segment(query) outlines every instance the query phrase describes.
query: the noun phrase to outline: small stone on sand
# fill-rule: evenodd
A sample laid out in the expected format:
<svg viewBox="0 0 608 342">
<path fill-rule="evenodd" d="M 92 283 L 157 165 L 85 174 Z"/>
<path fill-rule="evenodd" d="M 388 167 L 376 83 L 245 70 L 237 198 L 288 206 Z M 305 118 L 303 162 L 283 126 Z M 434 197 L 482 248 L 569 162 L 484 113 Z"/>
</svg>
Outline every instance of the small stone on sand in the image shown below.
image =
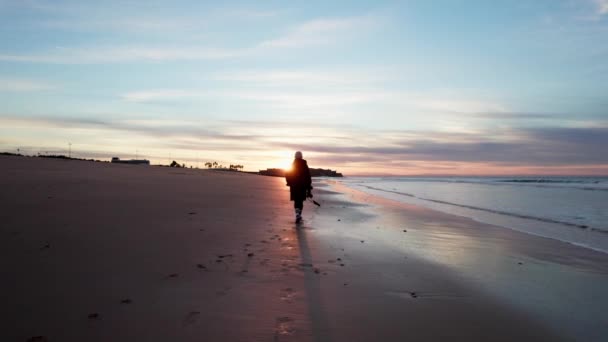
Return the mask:
<svg viewBox="0 0 608 342">
<path fill-rule="evenodd" d="M 99 318 L 100 315 L 97 313 L 92 313 L 88 315 L 88 318 L 91 319 L 95 319 Z"/>
<path fill-rule="evenodd" d="M 121 299 L 121 304 L 129 304 L 133 302 L 129 299 L 123 299 L 122 301 Z"/>
<path fill-rule="evenodd" d="M 46 342 L 49 340 L 44 336 L 33 336 L 26 341 L 29 342 Z"/>
<path fill-rule="evenodd" d="M 249 257 L 253 257 L 254 255 L 254 253 L 248 253 L 247 256 Z"/>
</svg>

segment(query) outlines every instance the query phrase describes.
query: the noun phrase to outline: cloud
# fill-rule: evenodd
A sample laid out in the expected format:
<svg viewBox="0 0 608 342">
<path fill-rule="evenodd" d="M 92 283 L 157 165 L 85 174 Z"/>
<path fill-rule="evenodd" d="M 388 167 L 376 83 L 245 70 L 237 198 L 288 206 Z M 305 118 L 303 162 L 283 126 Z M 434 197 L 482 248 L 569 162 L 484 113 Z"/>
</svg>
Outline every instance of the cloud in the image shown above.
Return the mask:
<svg viewBox="0 0 608 342">
<path fill-rule="evenodd" d="M 544 165 L 551 166 L 608 164 L 608 155 L 603 152 L 608 144 L 608 127 L 596 128 L 544 128 L 509 130 L 476 134 L 451 135 L 451 139 L 437 139 L 443 135 L 439 132 L 419 132 L 395 144 L 385 145 L 379 136 L 377 146 L 357 145 L 353 139 L 354 145 L 342 146 L 315 144 L 304 145 L 296 144 L 286 144 L 290 148 L 299 148 L 310 152 L 326 155 L 330 158 L 337 157 L 344 161 L 383 161 L 388 162 L 400 160 L 418 161 L 477 162 L 521 165 Z"/>
<path fill-rule="evenodd" d="M 168 89 L 162 89 L 160 90 L 153 90 L 139 91 L 129 92 L 121 96 L 124 100 L 134 102 L 142 102 L 169 101 L 195 97 L 199 97 L 204 95 L 204 92 L 192 90 Z"/>
<path fill-rule="evenodd" d="M 367 30 L 377 24 L 377 18 L 370 16 L 360 16 L 358 17 L 336 18 L 317 19 L 309 21 L 289 30 L 286 34 L 281 37 L 265 41 L 259 44 L 257 48 L 296 48 L 305 47 L 313 45 L 322 45 L 337 42 L 347 36 L 354 37 L 353 32 L 359 32 Z"/>
<path fill-rule="evenodd" d="M 523 112 L 511 112 L 507 111 L 497 112 L 493 112 L 475 112 L 470 114 L 469 116 L 482 119 L 486 119 L 493 120 L 497 119 L 502 120 L 522 120 L 545 119 L 549 119 L 553 118 L 559 114 L 553 113 L 545 113 Z"/>
<path fill-rule="evenodd" d="M 120 47 L 104 47 L 56 48 L 54 51 L 43 54 L 29 54 L 25 55 L 5 54 L 0 54 L 0 61 L 41 63 L 60 64 L 87 64 L 110 63 L 143 61 L 156 62 L 181 60 L 222 59 L 231 58 L 243 53 L 238 51 L 210 48 L 181 47 L 171 46 L 157 46 L 153 47 L 133 46 L 122 46 Z"/>
<path fill-rule="evenodd" d="M 319 167 L 328 167 L 357 172 L 377 173 L 442 173 L 479 173 L 484 167 L 494 173 L 533 170 L 540 172 L 545 168 L 556 172 L 567 173 L 571 170 L 608 173 L 608 155 L 604 153 L 608 142 L 608 125 L 599 123 L 592 127 L 552 127 L 519 129 L 511 128 L 473 133 L 444 133 L 436 131 L 413 131 L 403 130 L 375 131 L 349 126 L 344 127 L 307 123 L 301 126 L 288 121 L 270 122 L 170 120 L 124 120 L 119 118 L 112 120 L 70 117 L 42 117 L 0 116 L 0 123 L 16 131 L 38 129 L 58 132 L 61 137 L 72 136 L 78 131 L 84 137 L 81 146 L 93 136 L 102 137 L 88 143 L 98 151 L 115 149 L 129 141 L 136 146 L 146 145 L 148 150 L 155 150 L 158 155 L 171 151 L 175 157 L 199 153 L 219 159 L 234 160 L 236 156 L 247 164 L 262 167 L 282 166 L 263 164 L 289 157 L 294 150 L 302 150 Z M 261 155 L 266 156 L 267 160 L 259 160 Z M 286 155 L 280 158 L 276 155 Z"/>
<path fill-rule="evenodd" d="M 146 90 L 130 92 L 120 95 L 124 100 L 134 102 L 152 102 L 171 101 L 191 99 L 203 99 L 208 98 L 230 100 L 237 98 L 242 100 L 254 102 L 272 107 L 281 108 L 287 108 L 304 110 L 315 109 L 326 109 L 329 107 L 335 107 L 348 106 L 371 102 L 378 101 L 386 97 L 386 93 L 379 91 L 340 91 L 329 93 L 314 91 L 305 92 L 272 90 L 271 91 L 249 90 L 217 91 L 210 91 L 191 89 L 158 89 L 156 90 Z"/>
<path fill-rule="evenodd" d="M 211 79 L 221 81 L 238 82 L 242 84 L 259 86 L 286 87 L 300 87 L 349 86 L 365 86 L 382 82 L 392 78 L 389 68 L 356 68 L 358 69 L 328 70 L 299 70 L 295 69 L 243 70 L 216 73 Z"/>
<path fill-rule="evenodd" d="M 59 47 L 49 51 L 28 54 L 0 53 L 0 61 L 32 63 L 67 64 L 91 64 L 137 62 L 151 62 L 229 59 L 239 57 L 264 54 L 271 50 L 301 47 L 338 42 L 348 37 L 355 37 L 354 31 L 361 35 L 361 31 L 376 24 L 376 17 L 361 17 L 318 19 L 303 23 L 290 30 L 284 36 L 236 48 L 226 48 L 210 46 L 194 47 L 190 44 L 186 45 L 134 45 Z M 98 18 L 46 21 L 43 26 L 54 28 L 92 29 L 96 31 L 102 31 L 108 27 L 122 31 L 126 29 L 140 31 L 144 33 L 183 30 L 200 31 L 200 25 L 208 25 L 198 18 L 185 19 L 181 18 L 146 18 L 142 16 L 135 19 L 131 17 Z M 258 17 L 271 16 L 272 13 L 243 10 L 224 13 L 220 16 L 241 16 Z"/>
<path fill-rule="evenodd" d="M 353 110 L 370 114 L 360 105 L 375 104 L 383 106 L 382 112 L 375 110 L 374 114 L 384 117 L 411 116 L 415 114 L 442 115 L 446 116 L 444 126 L 454 114 L 464 114 L 483 118 L 486 112 L 488 118 L 501 116 L 505 117 L 514 116 L 507 106 L 494 101 L 454 95 L 445 97 L 441 94 L 397 91 L 384 89 L 380 80 L 385 76 L 381 75 L 377 77 L 371 74 L 351 74 L 339 72 L 329 73 L 316 72 L 280 71 L 261 72 L 254 72 L 219 74 L 215 79 L 238 83 L 237 86 L 229 90 L 181 89 L 150 89 L 133 91 L 120 95 L 123 100 L 134 102 L 151 102 L 199 100 L 204 101 L 210 99 L 234 103 L 236 98 L 246 102 L 248 106 L 252 103 L 271 111 L 275 109 L 306 113 L 307 117 L 331 113 L 336 115 L 353 113 Z M 460 117 L 449 125 L 457 128 L 464 123 Z"/>
<path fill-rule="evenodd" d="M 55 86 L 44 82 L 34 80 L 20 79 L 4 79 L 0 78 L 0 92 L 32 92 L 50 90 L 55 89 Z"/>
<path fill-rule="evenodd" d="M 599 15 L 603 15 L 608 14 L 608 0 L 594 0 L 595 3 L 597 7 L 597 12 Z"/>
<path fill-rule="evenodd" d="M 260 9 L 248 7 L 231 7 L 209 8 L 202 3 L 192 4 L 183 7 L 175 6 L 141 6 L 136 2 L 114 1 L 104 1 L 103 3 L 63 1 L 35 1 L 30 0 L 11 3 L 13 6 L 42 14 L 44 19 L 33 21 L 32 24 L 48 29 L 59 29 L 79 32 L 98 31 L 120 31 L 120 33 L 160 33 L 164 34 L 168 33 L 200 32 L 208 29 L 211 24 L 218 23 L 232 25 L 249 20 L 254 21 L 265 20 L 280 15 L 283 11 Z"/>
</svg>

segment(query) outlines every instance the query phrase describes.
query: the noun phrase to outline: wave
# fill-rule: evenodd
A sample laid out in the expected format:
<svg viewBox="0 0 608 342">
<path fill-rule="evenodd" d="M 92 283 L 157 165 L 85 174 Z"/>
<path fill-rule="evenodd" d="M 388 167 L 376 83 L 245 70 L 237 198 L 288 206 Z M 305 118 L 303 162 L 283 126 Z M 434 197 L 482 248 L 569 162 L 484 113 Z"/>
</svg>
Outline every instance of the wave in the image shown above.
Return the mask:
<svg viewBox="0 0 608 342">
<path fill-rule="evenodd" d="M 582 229 L 587 229 L 605 232 L 604 230 L 590 227 L 589 226 L 575 223 L 530 215 L 510 212 L 462 204 L 428 198 L 419 197 L 413 194 L 379 188 L 364 185 L 360 185 L 370 189 L 402 195 L 430 202 L 454 206 L 469 209 L 481 211 L 513 217 L 538 221 L 540 222 L 551 223 Z"/>
<path fill-rule="evenodd" d="M 567 183 L 565 184 L 572 183 L 595 184 L 599 184 L 601 182 L 598 180 L 592 181 L 570 180 L 563 180 L 543 179 L 508 179 L 504 180 L 495 180 L 498 182 L 503 182 L 524 183 Z"/>
<path fill-rule="evenodd" d="M 525 178 L 511 178 L 507 179 L 501 178 L 464 178 L 460 179 L 456 178 L 407 178 L 405 177 L 397 178 L 388 177 L 379 179 L 382 181 L 401 182 L 418 182 L 470 184 L 479 184 L 495 186 L 526 186 L 543 188 L 564 189 L 572 189 L 588 191 L 608 191 L 608 178 L 592 178 L 588 179 L 582 178 L 558 179 L 544 178 L 533 179 Z"/>
</svg>

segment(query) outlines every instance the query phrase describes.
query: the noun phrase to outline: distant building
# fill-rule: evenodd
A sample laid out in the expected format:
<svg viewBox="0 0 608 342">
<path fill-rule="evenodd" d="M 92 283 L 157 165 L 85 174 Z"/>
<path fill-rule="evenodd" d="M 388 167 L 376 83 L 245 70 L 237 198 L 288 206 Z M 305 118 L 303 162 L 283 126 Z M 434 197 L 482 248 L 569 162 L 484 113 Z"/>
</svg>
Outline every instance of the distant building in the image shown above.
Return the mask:
<svg viewBox="0 0 608 342">
<path fill-rule="evenodd" d="M 310 168 L 310 172 L 312 177 L 344 177 L 341 173 L 328 169 L 322 169 Z M 269 169 L 259 171 L 260 175 L 280 177 L 285 177 L 285 170 L 277 168 L 267 168 Z"/>
<path fill-rule="evenodd" d="M 260 170 L 259 173 L 260 175 L 271 176 L 280 177 L 284 177 L 285 175 L 285 171 L 284 169 L 274 168 L 269 168 L 265 170 Z"/>
<path fill-rule="evenodd" d="M 133 164 L 138 165 L 150 165 L 150 161 L 145 159 L 139 160 L 134 159 L 128 160 L 121 160 L 121 159 L 117 157 L 113 157 L 111 160 L 111 163 Z"/>
</svg>

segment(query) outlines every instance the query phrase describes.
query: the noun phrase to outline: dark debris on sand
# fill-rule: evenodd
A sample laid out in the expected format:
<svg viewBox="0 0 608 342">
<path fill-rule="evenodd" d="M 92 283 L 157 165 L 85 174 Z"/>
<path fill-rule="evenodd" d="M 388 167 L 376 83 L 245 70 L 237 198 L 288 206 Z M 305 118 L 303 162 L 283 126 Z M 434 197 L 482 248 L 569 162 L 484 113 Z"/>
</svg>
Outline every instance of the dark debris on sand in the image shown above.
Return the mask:
<svg viewBox="0 0 608 342">
<path fill-rule="evenodd" d="M 34 336 L 28 339 L 27 338 L 27 342 L 47 342 L 49 341 L 47 337 L 43 336 Z"/>
</svg>

